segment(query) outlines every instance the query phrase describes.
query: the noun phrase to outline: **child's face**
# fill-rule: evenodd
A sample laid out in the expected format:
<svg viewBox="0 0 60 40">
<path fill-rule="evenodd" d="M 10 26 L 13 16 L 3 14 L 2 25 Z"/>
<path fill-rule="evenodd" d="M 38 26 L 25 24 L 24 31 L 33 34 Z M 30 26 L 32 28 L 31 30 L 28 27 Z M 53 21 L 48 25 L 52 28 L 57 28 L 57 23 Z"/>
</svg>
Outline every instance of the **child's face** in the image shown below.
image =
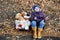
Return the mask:
<svg viewBox="0 0 60 40">
<path fill-rule="evenodd" d="M 35 12 L 39 12 L 40 10 L 40 8 L 39 7 L 35 7 Z"/>
</svg>

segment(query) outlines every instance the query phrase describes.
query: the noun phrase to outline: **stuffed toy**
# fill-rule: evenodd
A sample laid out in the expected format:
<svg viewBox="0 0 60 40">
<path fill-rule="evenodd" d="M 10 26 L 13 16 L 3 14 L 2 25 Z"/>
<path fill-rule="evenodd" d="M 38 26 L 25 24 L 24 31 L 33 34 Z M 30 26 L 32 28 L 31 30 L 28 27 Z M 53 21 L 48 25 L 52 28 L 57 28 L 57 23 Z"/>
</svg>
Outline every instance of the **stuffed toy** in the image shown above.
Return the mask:
<svg viewBox="0 0 60 40">
<path fill-rule="evenodd" d="M 15 18 L 16 18 L 15 22 L 16 26 L 16 29 L 22 29 L 29 30 L 30 21 L 29 20 L 30 16 L 27 16 L 27 13 L 23 11 L 24 12 L 18 13 L 16 14 Z"/>
</svg>

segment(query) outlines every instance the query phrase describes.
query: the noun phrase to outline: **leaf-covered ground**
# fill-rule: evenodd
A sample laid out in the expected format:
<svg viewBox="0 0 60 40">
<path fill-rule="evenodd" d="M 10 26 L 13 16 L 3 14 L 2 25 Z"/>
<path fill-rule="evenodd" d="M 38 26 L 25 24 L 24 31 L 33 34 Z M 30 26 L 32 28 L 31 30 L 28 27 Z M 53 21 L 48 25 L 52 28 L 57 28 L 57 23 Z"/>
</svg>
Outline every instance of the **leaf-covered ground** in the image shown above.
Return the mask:
<svg viewBox="0 0 60 40">
<path fill-rule="evenodd" d="M 39 5 L 43 11 L 46 16 L 47 16 L 46 21 L 45 27 L 42 33 L 42 36 L 49 36 L 60 37 L 60 0 L 0 0 L 0 35 L 4 34 L 8 34 L 19 35 L 24 35 L 22 36 L 27 35 L 32 35 L 32 31 L 31 30 L 29 31 L 16 31 L 14 22 L 15 18 L 15 16 L 18 12 L 22 12 L 23 10 L 27 12 L 27 13 L 31 13 L 31 9 L 34 4 L 35 3 Z"/>
</svg>

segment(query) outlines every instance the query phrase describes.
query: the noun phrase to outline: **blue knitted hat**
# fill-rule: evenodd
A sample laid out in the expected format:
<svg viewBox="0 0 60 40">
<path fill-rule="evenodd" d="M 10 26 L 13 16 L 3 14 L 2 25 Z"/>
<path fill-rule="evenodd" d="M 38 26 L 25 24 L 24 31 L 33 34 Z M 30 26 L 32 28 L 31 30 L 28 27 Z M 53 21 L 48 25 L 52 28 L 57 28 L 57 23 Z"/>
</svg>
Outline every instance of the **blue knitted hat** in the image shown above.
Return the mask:
<svg viewBox="0 0 60 40">
<path fill-rule="evenodd" d="M 35 7 L 39 7 L 39 6 L 35 4 L 32 8 L 32 11 L 36 10 L 35 9 Z"/>
</svg>

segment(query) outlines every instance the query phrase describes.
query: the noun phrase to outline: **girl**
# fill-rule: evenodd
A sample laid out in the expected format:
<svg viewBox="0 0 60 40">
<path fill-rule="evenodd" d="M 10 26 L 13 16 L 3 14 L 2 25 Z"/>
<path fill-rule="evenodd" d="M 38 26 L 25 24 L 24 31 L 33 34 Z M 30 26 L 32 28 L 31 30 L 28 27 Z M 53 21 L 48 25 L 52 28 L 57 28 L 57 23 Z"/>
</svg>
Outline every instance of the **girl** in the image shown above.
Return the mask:
<svg viewBox="0 0 60 40">
<path fill-rule="evenodd" d="M 34 5 L 32 8 L 32 12 L 30 20 L 31 20 L 31 24 L 33 32 L 33 38 L 37 38 L 40 39 L 41 37 L 41 33 L 45 24 L 45 17 L 42 11 L 39 7 L 38 5 Z M 38 30 L 37 31 L 37 29 L 38 29 Z"/>
</svg>

